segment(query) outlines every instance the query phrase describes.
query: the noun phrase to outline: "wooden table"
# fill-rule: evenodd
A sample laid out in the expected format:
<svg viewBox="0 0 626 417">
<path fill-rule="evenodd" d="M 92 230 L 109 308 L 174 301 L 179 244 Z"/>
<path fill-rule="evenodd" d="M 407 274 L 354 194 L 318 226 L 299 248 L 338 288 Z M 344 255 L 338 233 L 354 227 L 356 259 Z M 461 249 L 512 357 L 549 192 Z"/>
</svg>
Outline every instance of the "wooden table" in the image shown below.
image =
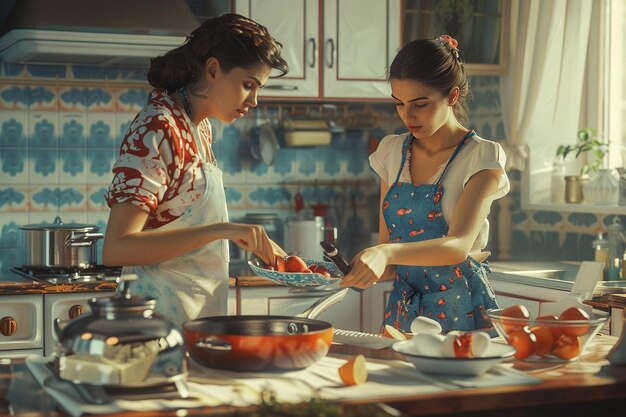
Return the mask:
<svg viewBox="0 0 626 417">
<path fill-rule="evenodd" d="M 400 398 L 378 398 L 374 400 L 351 401 L 347 406 L 358 406 L 382 402 L 409 416 L 457 416 L 461 417 L 524 416 L 609 417 L 626 415 L 626 367 L 611 367 L 604 357 L 616 341 L 615 337 L 601 335 L 596 337 L 586 353 L 580 361 L 563 365 L 540 365 L 517 361 L 514 368 L 528 372 L 544 380 L 541 384 L 468 389 L 417 395 Z M 18 382 L 24 386 L 25 401 L 30 408 L 20 410 L 30 417 L 61 416 L 59 412 L 54 410 L 54 404 L 43 392 L 20 360 L 8 365 L 0 365 L 0 416 L 9 416 L 12 405 L 7 402 L 6 395 L 10 384 Z M 364 354 L 369 357 L 380 359 L 401 359 L 402 356 L 388 349 L 373 350 L 344 345 L 333 345 L 330 354 Z M 229 415 L 235 411 L 224 407 L 219 409 L 210 408 L 185 410 L 186 415 Z M 142 417 L 156 414 L 152 413 L 127 412 L 115 416 Z M 177 412 L 162 412 L 158 416 L 178 416 Z"/>
</svg>

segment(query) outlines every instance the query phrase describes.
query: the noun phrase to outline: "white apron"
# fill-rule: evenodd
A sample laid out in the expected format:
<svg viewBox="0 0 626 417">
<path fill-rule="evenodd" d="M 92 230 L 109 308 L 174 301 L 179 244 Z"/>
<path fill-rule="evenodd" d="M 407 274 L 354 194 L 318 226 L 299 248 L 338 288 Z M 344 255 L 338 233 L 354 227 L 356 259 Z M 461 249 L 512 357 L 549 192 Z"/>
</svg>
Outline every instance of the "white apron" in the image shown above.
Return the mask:
<svg viewBox="0 0 626 417">
<path fill-rule="evenodd" d="M 136 273 L 138 280 L 130 285 L 130 293 L 156 299 L 156 311 L 170 321 L 180 326 L 186 321 L 205 316 L 226 315 L 229 284 L 228 279 L 228 269 L 229 257 L 227 240 L 220 239 L 184 255 L 154 265 L 123 267 L 123 275 Z M 164 230 L 229 221 L 221 171 L 214 163 L 204 162 L 202 168 L 206 184 L 204 194 L 190 205 L 183 215 L 158 230 Z M 199 149 L 204 149 L 198 141 L 196 136 L 196 141 Z"/>
</svg>

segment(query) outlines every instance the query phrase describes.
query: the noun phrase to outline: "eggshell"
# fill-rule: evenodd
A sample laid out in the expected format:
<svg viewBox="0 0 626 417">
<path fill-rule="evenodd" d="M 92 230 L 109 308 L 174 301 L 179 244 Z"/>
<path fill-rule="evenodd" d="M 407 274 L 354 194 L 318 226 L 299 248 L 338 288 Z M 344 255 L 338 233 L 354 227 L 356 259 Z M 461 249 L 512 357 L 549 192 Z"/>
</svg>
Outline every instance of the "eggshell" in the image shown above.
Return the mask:
<svg viewBox="0 0 626 417">
<path fill-rule="evenodd" d="M 441 357 L 441 345 L 445 337 L 443 335 L 430 333 L 423 333 L 421 334 L 417 334 L 407 341 L 407 350 L 414 354 L 435 357 Z"/>
<path fill-rule="evenodd" d="M 491 337 L 485 332 L 476 332 L 472 334 L 472 338 L 474 357 L 483 357 L 489 348 L 491 341 Z"/>
<path fill-rule="evenodd" d="M 417 316 L 411 323 L 410 329 L 412 334 L 427 333 L 441 333 L 442 329 L 441 325 L 436 321 L 430 318 L 423 316 Z"/>
<path fill-rule="evenodd" d="M 483 357 L 490 345 L 491 339 L 487 333 L 483 332 L 472 332 L 472 347 L 473 357 Z M 464 332 L 452 331 L 447 334 L 441 344 L 441 356 L 446 357 L 456 357 L 454 349 L 454 341 L 457 336 Z"/>
</svg>

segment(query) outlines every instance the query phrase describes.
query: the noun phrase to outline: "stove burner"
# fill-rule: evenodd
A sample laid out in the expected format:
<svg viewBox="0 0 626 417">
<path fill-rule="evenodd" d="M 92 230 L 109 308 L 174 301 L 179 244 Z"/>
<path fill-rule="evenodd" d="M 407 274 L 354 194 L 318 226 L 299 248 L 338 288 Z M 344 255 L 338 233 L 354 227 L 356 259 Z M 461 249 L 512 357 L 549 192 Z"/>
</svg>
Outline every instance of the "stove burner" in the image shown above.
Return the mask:
<svg viewBox="0 0 626 417">
<path fill-rule="evenodd" d="M 95 265 L 84 269 L 76 268 L 68 268 L 62 267 L 58 268 L 50 267 L 33 268 L 29 267 L 15 267 L 10 270 L 22 276 L 37 281 L 44 281 L 55 284 L 60 283 L 70 283 L 100 281 L 117 281 L 122 271 L 122 267 L 99 265 Z"/>
</svg>

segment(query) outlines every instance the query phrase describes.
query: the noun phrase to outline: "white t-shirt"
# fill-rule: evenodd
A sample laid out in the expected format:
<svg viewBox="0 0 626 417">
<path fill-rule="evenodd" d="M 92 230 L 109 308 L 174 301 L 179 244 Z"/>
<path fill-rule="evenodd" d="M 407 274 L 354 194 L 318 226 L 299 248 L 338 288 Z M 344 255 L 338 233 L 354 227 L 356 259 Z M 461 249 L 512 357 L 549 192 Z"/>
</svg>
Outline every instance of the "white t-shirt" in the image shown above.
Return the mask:
<svg viewBox="0 0 626 417">
<path fill-rule="evenodd" d="M 506 156 L 500 144 L 496 142 L 486 140 L 474 135 L 462 148 L 447 169 L 441 183 L 443 187 L 442 209 L 444 218 L 449 225 L 452 220 L 454 209 L 465 185 L 472 175 L 484 169 L 501 169 L 502 173 L 494 199 L 500 198 L 507 194 L 510 189 L 509 180 L 504 169 L 506 162 Z M 383 138 L 377 149 L 369 158 L 370 165 L 373 169 L 388 186 L 392 185 L 396 180 L 402 159 L 402 146 L 409 133 L 398 135 L 389 135 Z M 486 247 L 489 233 L 489 223 L 486 218 L 484 223 L 470 252 L 477 252 Z M 412 183 L 407 163 L 400 177 L 401 182 Z M 448 162 L 447 161 L 440 166 L 437 173 L 431 178 L 430 183 L 435 183 Z M 410 154 L 410 147 L 407 153 Z"/>
</svg>

